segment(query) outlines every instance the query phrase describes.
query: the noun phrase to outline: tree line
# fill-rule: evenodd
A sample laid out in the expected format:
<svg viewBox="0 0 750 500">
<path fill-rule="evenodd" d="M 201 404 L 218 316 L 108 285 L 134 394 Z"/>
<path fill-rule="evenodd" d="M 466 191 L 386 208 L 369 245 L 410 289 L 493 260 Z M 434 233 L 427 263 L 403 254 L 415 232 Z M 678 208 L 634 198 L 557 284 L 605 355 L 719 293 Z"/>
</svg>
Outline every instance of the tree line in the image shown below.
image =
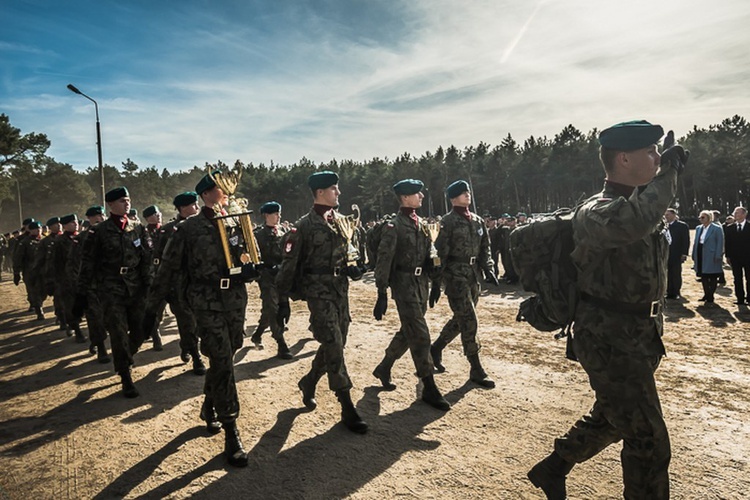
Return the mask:
<svg viewBox="0 0 750 500">
<path fill-rule="evenodd" d="M 531 136 L 520 144 L 509 134 L 494 146 L 484 142 L 460 149 L 452 145 L 423 153 L 419 158 L 406 153 L 394 159 L 376 158 L 367 161 L 337 160 L 317 164 L 305 158 L 291 165 L 235 162 L 245 168 L 237 195 L 248 199 L 253 210 L 269 199 L 282 203 L 285 220 L 295 220 L 309 210 L 311 198 L 305 179 L 316 170 L 333 170 L 340 174 L 342 213 L 351 213 L 350 204 L 358 204 L 365 221 L 396 211 L 397 205 L 390 186 L 402 178 L 417 178 L 425 183 L 425 200 L 421 214 L 426 215 L 444 214 L 449 206 L 444 194 L 445 187 L 458 178 L 466 179 L 473 187 L 475 209 L 479 215 L 523 212 L 532 213 L 548 212 L 564 206 L 569 207 L 600 190 L 604 176 L 598 157 L 597 129 L 585 133 L 569 124 L 552 138 Z M 23 133 L 11 124 L 8 115 L 0 114 L 0 231 L 7 232 L 19 226 L 19 191 L 23 217 L 32 216 L 43 222 L 48 218 L 74 212 L 82 214 L 88 206 L 100 203 L 100 177 L 95 165 L 82 172 L 47 155 L 50 142 L 44 133 Z M 689 166 L 680 179 L 675 203 L 684 218 L 694 216 L 702 209 L 715 209 L 726 215 L 736 205 L 747 206 L 750 181 L 750 126 L 744 117 L 736 115 L 706 128 L 695 127 L 678 141 L 691 151 Z M 152 203 L 160 206 L 167 217 L 173 214 L 171 202 L 176 194 L 193 189 L 207 169 L 228 166 L 218 161 L 175 173 L 155 166 L 143 168 L 127 158 L 119 167 L 104 165 L 105 187 L 128 186 L 134 206 L 141 210 Z"/>
</svg>

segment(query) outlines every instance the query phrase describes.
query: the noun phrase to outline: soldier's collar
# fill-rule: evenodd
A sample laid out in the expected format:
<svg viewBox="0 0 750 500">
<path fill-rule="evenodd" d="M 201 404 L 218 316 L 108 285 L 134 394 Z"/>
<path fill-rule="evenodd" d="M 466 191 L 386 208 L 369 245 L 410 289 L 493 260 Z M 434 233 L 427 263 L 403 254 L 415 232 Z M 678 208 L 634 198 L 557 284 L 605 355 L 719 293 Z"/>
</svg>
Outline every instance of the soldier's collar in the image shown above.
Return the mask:
<svg viewBox="0 0 750 500">
<path fill-rule="evenodd" d="M 635 189 L 635 187 L 619 183 L 606 179 L 605 178 L 604 190 L 605 192 L 614 194 L 628 198 L 630 197 Z"/>
</svg>

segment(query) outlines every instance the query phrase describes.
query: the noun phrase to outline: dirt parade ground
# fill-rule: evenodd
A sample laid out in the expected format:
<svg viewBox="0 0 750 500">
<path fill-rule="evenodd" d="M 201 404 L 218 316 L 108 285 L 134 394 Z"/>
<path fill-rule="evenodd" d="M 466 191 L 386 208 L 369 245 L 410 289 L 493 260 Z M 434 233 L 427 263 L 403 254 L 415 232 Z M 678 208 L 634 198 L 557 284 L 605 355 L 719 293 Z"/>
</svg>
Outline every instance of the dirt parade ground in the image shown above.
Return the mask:
<svg viewBox="0 0 750 500">
<path fill-rule="evenodd" d="M 46 321 L 36 321 L 28 309 L 22 287 L 15 287 L 6 275 L 0 286 L 0 499 L 95 498 L 498 498 L 543 498 L 524 477 L 528 469 L 552 450 L 552 441 L 589 409 L 594 399 L 582 368 L 564 358 L 564 343 L 515 321 L 517 305 L 527 295 L 505 284 L 484 291 L 478 308 L 483 362 L 498 386 L 488 391 L 468 382 L 469 367 L 457 340 L 445 350 L 446 373 L 436 375 L 437 383 L 453 406 L 446 414 L 417 400 L 419 388 L 409 354 L 394 366 L 395 391 L 384 392 L 371 374 L 399 323 L 393 301 L 383 321 L 377 323 L 371 315 L 376 293 L 371 274 L 351 286 L 352 323 L 346 352 L 348 368 L 354 383 L 353 400 L 371 430 L 364 436 L 351 433 L 339 424 L 339 405 L 324 379 L 318 387 L 318 409 L 305 411 L 296 382 L 308 370 L 317 345 L 309 331 L 306 304 L 294 301 L 288 337 L 295 360 L 276 360 L 273 342 L 266 332 L 266 350 L 256 350 L 248 338 L 236 357 L 236 375 L 241 404 L 239 428 L 251 462 L 246 469 L 225 466 L 222 435 L 209 436 L 198 417 L 203 380 L 179 360 L 178 337 L 173 315 L 163 322 L 164 352 L 155 352 L 147 342 L 136 356 L 134 378 L 142 396 L 132 400 L 123 397 L 111 364 L 103 365 L 54 325 L 51 300 L 45 302 Z M 656 376 L 672 444 L 671 485 L 673 498 L 716 499 L 747 498 L 750 484 L 750 310 L 733 304 L 731 286 L 719 288 L 716 305 L 705 306 L 697 300 L 703 293 L 686 265 L 683 301 L 670 301 L 666 315 L 665 342 L 668 352 Z M 575 499 L 617 498 L 622 495 L 619 443 L 574 469 L 568 480 L 569 497 Z M 450 313 L 444 296 L 427 317 L 434 340 Z M 257 286 L 252 284 L 246 325 L 251 334 L 260 314 Z"/>
</svg>

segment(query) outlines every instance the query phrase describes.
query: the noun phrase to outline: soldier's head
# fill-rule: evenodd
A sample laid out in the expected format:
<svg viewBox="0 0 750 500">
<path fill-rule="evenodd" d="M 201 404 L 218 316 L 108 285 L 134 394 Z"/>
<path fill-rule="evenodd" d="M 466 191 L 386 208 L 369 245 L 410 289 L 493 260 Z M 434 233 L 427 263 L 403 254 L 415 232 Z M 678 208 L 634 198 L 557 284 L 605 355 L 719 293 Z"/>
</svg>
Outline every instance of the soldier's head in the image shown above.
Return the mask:
<svg viewBox="0 0 750 500">
<path fill-rule="evenodd" d="M 465 180 L 458 180 L 450 184 L 446 189 L 446 194 L 450 201 L 452 206 L 468 208 L 471 204 L 471 193 L 469 185 Z"/>
<path fill-rule="evenodd" d="M 211 175 L 206 174 L 199 182 L 196 186 L 195 191 L 206 207 L 212 208 L 217 205 L 220 206 L 228 206 L 228 197 L 219 186 L 216 185 Z M 216 171 L 211 174 L 214 175 L 220 174 L 220 171 Z"/>
<path fill-rule="evenodd" d="M 662 126 L 651 124 L 644 120 L 619 123 L 602 131 L 599 136 L 600 150 L 600 158 L 608 180 L 630 186 L 638 186 L 645 185 L 653 179 L 659 166 L 661 157 L 656 144 L 664 134 Z"/>
<path fill-rule="evenodd" d="M 46 222 L 46 226 L 48 227 L 50 233 L 52 234 L 56 234 L 60 232 L 60 228 L 61 226 L 59 217 L 52 217 Z"/>
<path fill-rule="evenodd" d="M 181 218 L 187 218 L 197 214 L 200 210 L 198 203 L 198 194 L 192 190 L 187 192 L 184 192 L 178 195 L 174 198 L 173 203 Z"/>
<path fill-rule="evenodd" d="M 117 187 L 107 192 L 105 196 L 105 200 L 111 213 L 117 216 L 124 216 L 128 215 L 131 209 L 131 202 L 128 191 L 126 187 Z"/>
<path fill-rule="evenodd" d="M 312 192 L 315 204 L 332 207 L 337 207 L 339 204 L 338 199 L 341 194 L 338 185 L 339 177 L 335 172 L 329 171 L 323 171 L 314 173 L 308 177 L 308 185 Z"/>
<path fill-rule="evenodd" d="M 60 218 L 60 222 L 64 231 L 70 233 L 74 233 L 78 231 L 79 227 L 79 222 L 78 218 L 76 214 L 69 214 Z"/>
<path fill-rule="evenodd" d="M 24 233 L 27 233 L 29 229 L 29 225 L 35 221 L 35 219 L 33 218 L 27 218 L 23 220 L 22 225 L 21 231 Z"/>
<path fill-rule="evenodd" d="M 270 201 L 265 203 L 261 206 L 259 210 L 264 220 L 265 225 L 270 227 L 274 227 L 278 225 L 280 221 L 281 217 L 281 206 L 278 202 L 274 201 Z"/>
<path fill-rule="evenodd" d="M 162 214 L 158 206 L 152 205 L 144 209 L 143 214 L 146 220 L 149 225 L 160 225 L 162 222 Z"/>
<path fill-rule="evenodd" d="M 747 216 L 747 208 L 740 206 L 739 206 L 735 208 L 733 212 L 733 216 L 736 222 L 740 223 L 744 222 Z"/>
<path fill-rule="evenodd" d="M 665 219 L 666 219 L 668 223 L 672 223 L 674 221 L 678 218 L 678 213 L 676 209 L 672 208 L 668 208 L 665 213 Z"/>
<path fill-rule="evenodd" d="M 90 225 L 95 225 L 104 220 L 104 213 L 105 215 L 104 207 L 96 205 L 96 206 L 89 207 L 85 213 L 85 217 L 86 216 Z"/>
<path fill-rule="evenodd" d="M 29 223 L 27 227 L 28 232 L 31 237 L 37 237 L 40 235 L 41 229 L 41 225 L 38 221 L 34 221 L 30 223 Z"/>
<path fill-rule="evenodd" d="M 405 179 L 396 183 L 392 187 L 401 207 L 411 208 L 415 209 L 421 207 L 424 196 L 422 192 L 424 185 L 422 181 L 414 179 Z"/>
</svg>

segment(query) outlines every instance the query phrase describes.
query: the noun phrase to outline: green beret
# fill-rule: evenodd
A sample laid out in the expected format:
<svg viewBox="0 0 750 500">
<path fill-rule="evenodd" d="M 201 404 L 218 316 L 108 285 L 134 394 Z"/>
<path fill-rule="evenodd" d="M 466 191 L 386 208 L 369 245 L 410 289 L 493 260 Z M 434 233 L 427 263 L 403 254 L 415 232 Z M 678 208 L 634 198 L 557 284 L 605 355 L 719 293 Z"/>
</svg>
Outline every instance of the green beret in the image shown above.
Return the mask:
<svg viewBox="0 0 750 500">
<path fill-rule="evenodd" d="M 195 188 L 195 192 L 199 195 L 211 189 L 217 185 L 207 173 L 198 183 Z M 211 174 L 215 176 L 220 174 L 220 171 L 215 171 Z"/>
<path fill-rule="evenodd" d="M 104 215 L 105 211 L 104 207 L 100 206 L 91 206 L 86 210 L 85 215 L 87 217 L 92 217 L 98 215 Z"/>
<path fill-rule="evenodd" d="M 263 204 L 260 208 L 260 213 L 265 214 L 278 213 L 281 209 L 281 205 L 277 202 L 271 201 Z"/>
<path fill-rule="evenodd" d="M 516 217 L 527 217 L 527 214 L 522 212 L 520 212 L 516 214 Z"/>
<path fill-rule="evenodd" d="M 28 225 L 28 229 L 31 230 L 35 229 L 39 229 L 41 226 L 39 222 L 35 220 L 32 220 Z"/>
<path fill-rule="evenodd" d="M 60 218 L 59 220 L 62 225 L 64 225 L 74 221 L 78 220 L 77 215 L 75 214 L 69 214 Z"/>
<path fill-rule="evenodd" d="M 512 216 L 508 213 L 503 213 L 501 216 L 501 218 L 508 218 Z"/>
<path fill-rule="evenodd" d="M 23 226 L 27 226 L 36 220 L 33 218 L 27 218 L 23 220 L 22 224 Z"/>
<path fill-rule="evenodd" d="M 118 187 L 108 191 L 105 195 L 105 201 L 109 203 L 116 201 L 124 197 L 129 197 L 128 191 L 126 187 Z"/>
<path fill-rule="evenodd" d="M 646 148 L 659 142 L 664 133 L 663 128 L 658 125 L 654 125 L 644 120 L 637 120 L 616 124 L 602 131 L 599 135 L 599 142 L 602 147 L 619 151 L 631 151 Z"/>
<path fill-rule="evenodd" d="M 184 192 L 178 195 L 174 198 L 173 203 L 176 208 L 179 208 L 191 205 L 197 202 L 198 196 L 196 192 L 192 191 L 187 191 L 189 192 Z"/>
<path fill-rule="evenodd" d="M 59 217 L 53 217 L 49 219 L 48 220 L 45 225 L 48 226 L 61 223 L 61 221 Z"/>
<path fill-rule="evenodd" d="M 143 210 L 143 216 L 145 217 L 149 217 L 156 214 L 156 213 L 160 213 L 159 207 L 155 205 L 151 205 Z"/>
<path fill-rule="evenodd" d="M 446 193 L 449 199 L 452 199 L 466 192 L 470 191 L 469 184 L 464 180 L 458 180 L 447 186 Z"/>
<path fill-rule="evenodd" d="M 338 183 L 339 179 L 338 175 L 334 172 L 330 171 L 323 171 L 314 173 L 308 177 L 308 185 L 310 189 L 314 191 L 318 189 L 325 189 Z"/>
<path fill-rule="evenodd" d="M 128 216 L 131 217 L 136 217 L 138 216 L 138 212 L 137 209 L 133 208 L 132 207 L 128 213 Z"/>
<path fill-rule="evenodd" d="M 412 195 L 420 192 L 424 186 L 424 184 L 422 181 L 414 179 L 405 179 L 400 181 L 393 185 L 393 189 L 396 195 Z"/>
</svg>

